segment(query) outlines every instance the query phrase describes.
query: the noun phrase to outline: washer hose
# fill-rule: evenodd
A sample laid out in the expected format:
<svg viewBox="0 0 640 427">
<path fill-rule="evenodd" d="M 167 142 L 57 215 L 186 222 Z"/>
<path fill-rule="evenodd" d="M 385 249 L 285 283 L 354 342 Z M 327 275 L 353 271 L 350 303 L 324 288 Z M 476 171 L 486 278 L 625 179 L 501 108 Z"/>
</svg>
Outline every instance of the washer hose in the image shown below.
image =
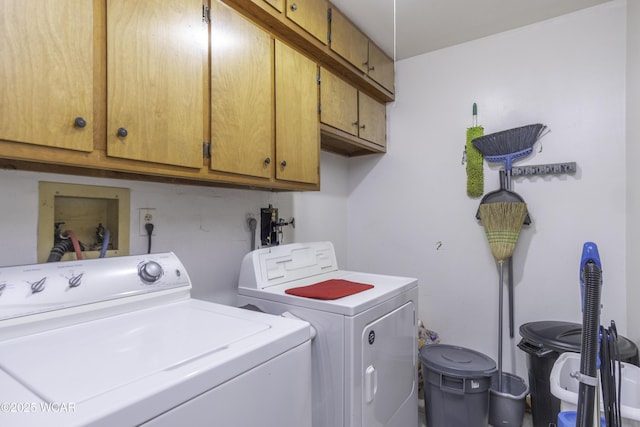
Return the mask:
<svg viewBox="0 0 640 427">
<path fill-rule="evenodd" d="M 109 229 L 104 228 L 104 235 L 101 250 L 99 256 L 99 258 L 104 258 L 107 252 L 109 244 L 110 238 L 110 233 Z"/>
<path fill-rule="evenodd" d="M 598 360 L 599 314 L 600 309 L 602 280 L 600 268 L 592 258 L 584 263 L 582 270 L 583 290 L 583 325 L 580 366 L 580 373 L 588 378 L 597 379 Z M 576 427 L 589 427 L 593 426 L 597 382 L 589 384 L 581 381 L 579 385 L 578 396 L 577 418 Z"/>
<path fill-rule="evenodd" d="M 73 244 L 71 239 L 64 239 L 57 242 L 53 247 L 50 252 L 47 262 L 57 262 L 61 260 L 65 253 L 73 250 Z"/>
</svg>

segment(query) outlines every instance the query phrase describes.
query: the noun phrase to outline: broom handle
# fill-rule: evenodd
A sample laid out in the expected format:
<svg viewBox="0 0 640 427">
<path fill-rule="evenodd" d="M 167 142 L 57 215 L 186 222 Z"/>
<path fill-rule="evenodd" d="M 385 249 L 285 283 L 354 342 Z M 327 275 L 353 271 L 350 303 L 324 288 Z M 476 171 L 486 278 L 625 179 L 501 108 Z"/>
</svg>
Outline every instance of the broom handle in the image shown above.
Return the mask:
<svg viewBox="0 0 640 427">
<path fill-rule="evenodd" d="M 509 334 L 510 338 L 514 338 L 514 297 L 513 274 L 513 255 L 508 260 L 508 297 L 509 319 Z M 501 189 L 511 190 L 511 171 L 500 170 L 500 185 Z"/>
<path fill-rule="evenodd" d="M 508 261 L 508 295 L 509 317 L 509 332 L 510 338 L 514 338 L 514 297 L 513 274 L 513 257 L 510 257 Z"/>
<path fill-rule="evenodd" d="M 499 392 L 502 392 L 502 361 L 503 345 L 502 341 L 503 329 L 503 284 L 504 260 L 498 260 L 499 268 L 499 317 L 498 324 L 499 322 L 498 347 L 498 388 Z"/>
</svg>

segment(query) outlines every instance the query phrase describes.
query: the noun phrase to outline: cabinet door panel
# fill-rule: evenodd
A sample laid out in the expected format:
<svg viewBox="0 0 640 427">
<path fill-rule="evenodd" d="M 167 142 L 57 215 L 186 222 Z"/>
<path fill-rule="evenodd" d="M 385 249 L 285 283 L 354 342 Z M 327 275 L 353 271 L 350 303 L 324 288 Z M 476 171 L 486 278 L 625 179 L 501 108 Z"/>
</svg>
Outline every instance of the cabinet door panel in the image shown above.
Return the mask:
<svg viewBox="0 0 640 427">
<path fill-rule="evenodd" d="M 362 92 L 359 92 L 359 137 L 384 147 L 386 144 L 386 108 L 385 104 L 380 103 Z"/>
<path fill-rule="evenodd" d="M 320 89 L 321 97 L 321 122 L 357 136 L 358 132 L 358 93 L 356 89 L 341 79 L 325 69 L 321 69 L 321 85 Z"/>
<path fill-rule="evenodd" d="M 0 5 L 0 15 L 3 19 L 0 28 L 0 139 L 86 151 L 93 151 L 93 2 L 84 0 L 61 0 L 53 2 L 26 2 L 22 0 L 1 0 Z M 85 127 L 74 127 L 75 117 L 82 117 L 86 123 Z"/>
<path fill-rule="evenodd" d="M 286 0 L 286 15 L 287 17 L 324 44 L 327 44 L 328 28 L 328 2 L 325 0 Z"/>
<path fill-rule="evenodd" d="M 317 71 L 317 65 L 312 61 L 276 39 L 276 69 L 275 73 L 276 87 L 276 179 L 308 183 L 319 184 L 319 124 L 317 108 L 318 96 Z"/>
<path fill-rule="evenodd" d="M 218 2 L 212 2 L 211 47 L 211 140 L 212 146 L 211 169 L 267 178 L 271 176 L 273 168 L 273 136 L 274 132 L 273 65 L 273 42 L 270 36 L 228 7 Z"/>
<path fill-rule="evenodd" d="M 107 132 L 107 153 L 111 156 L 189 167 L 202 167 L 202 144 L 204 131 L 203 116 L 203 70 L 205 63 L 207 44 L 206 26 L 202 21 L 202 0 L 183 0 L 167 2 L 163 0 L 149 0 L 142 2 L 123 0 L 107 0 L 107 97 L 108 109 Z M 127 129 L 127 137 L 118 137 L 119 128 Z"/>
<path fill-rule="evenodd" d="M 372 43 L 369 43 L 369 76 L 381 85 L 391 92 L 394 92 L 394 66 L 393 59 L 389 58 L 382 50 Z"/>
<path fill-rule="evenodd" d="M 368 38 L 360 31 L 341 13 L 336 9 L 332 9 L 331 26 L 331 41 L 330 45 L 332 50 L 359 69 L 366 73 L 368 70 Z"/>
<path fill-rule="evenodd" d="M 283 12 L 283 8 L 284 0 L 254 0 L 254 2 L 266 2 L 280 12 Z"/>
</svg>

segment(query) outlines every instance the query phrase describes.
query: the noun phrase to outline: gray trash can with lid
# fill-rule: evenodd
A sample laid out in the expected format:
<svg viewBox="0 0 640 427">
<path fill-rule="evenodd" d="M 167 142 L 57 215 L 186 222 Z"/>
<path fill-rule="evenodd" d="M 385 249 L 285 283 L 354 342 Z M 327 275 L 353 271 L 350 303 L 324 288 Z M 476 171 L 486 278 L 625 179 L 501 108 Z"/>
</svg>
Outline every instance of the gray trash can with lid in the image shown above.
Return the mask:
<svg viewBox="0 0 640 427">
<path fill-rule="evenodd" d="M 522 340 L 518 343 L 518 347 L 527 354 L 527 364 L 533 423 L 534 427 L 548 427 L 550 423 L 556 424 L 561 404 L 560 400 L 551 394 L 550 387 L 550 376 L 554 363 L 562 353 L 569 352 L 580 353 L 581 349 L 582 328 L 581 324 L 562 321 L 538 321 L 522 324 L 519 330 Z M 618 336 L 618 349 L 622 361 L 636 365 L 640 364 L 637 346 L 625 337 Z"/>
<path fill-rule="evenodd" d="M 497 370 L 495 361 L 482 353 L 466 348 L 443 344 L 424 345 L 420 350 L 419 355 L 422 366 L 426 424 L 430 427 L 487 427 L 489 410 L 489 390 L 491 385 L 492 377 Z"/>
</svg>

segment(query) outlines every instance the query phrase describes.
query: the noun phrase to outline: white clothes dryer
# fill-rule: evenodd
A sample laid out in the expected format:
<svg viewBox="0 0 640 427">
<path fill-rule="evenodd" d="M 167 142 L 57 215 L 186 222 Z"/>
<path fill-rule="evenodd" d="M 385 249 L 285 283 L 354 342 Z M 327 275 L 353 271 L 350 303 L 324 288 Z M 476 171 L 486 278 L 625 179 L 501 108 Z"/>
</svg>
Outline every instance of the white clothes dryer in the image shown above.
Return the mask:
<svg viewBox="0 0 640 427">
<path fill-rule="evenodd" d="M 312 381 L 313 427 L 418 427 L 417 378 L 417 332 L 418 290 L 417 279 L 339 270 L 332 242 L 312 242 L 289 244 L 259 249 L 246 254 L 241 267 L 238 292 L 240 304 L 252 305 L 265 312 L 275 314 L 289 313 L 310 323 L 317 333 L 312 341 Z M 289 294 L 292 289 L 338 279 L 357 284 L 374 285 L 369 289 L 336 299 L 329 300 L 303 297 Z"/>
</svg>

